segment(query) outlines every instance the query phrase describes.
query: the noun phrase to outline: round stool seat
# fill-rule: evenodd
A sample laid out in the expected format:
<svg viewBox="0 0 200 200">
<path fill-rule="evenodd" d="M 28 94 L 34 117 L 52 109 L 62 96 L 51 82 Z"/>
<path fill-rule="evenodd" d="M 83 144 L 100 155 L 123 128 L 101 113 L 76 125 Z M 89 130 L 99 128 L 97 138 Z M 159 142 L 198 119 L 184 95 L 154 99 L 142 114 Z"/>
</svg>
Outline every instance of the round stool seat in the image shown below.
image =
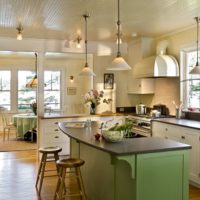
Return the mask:
<svg viewBox="0 0 200 200">
<path fill-rule="evenodd" d="M 67 159 L 59 160 L 56 162 L 58 166 L 61 166 L 67 168 L 79 167 L 83 165 L 83 164 L 86 162 L 80 159 L 74 158 L 71 158 Z"/>
<path fill-rule="evenodd" d="M 39 152 L 42 153 L 50 153 L 48 154 L 53 153 L 57 153 L 62 151 L 62 148 L 60 147 L 54 146 L 56 147 L 49 147 L 39 148 Z"/>
</svg>

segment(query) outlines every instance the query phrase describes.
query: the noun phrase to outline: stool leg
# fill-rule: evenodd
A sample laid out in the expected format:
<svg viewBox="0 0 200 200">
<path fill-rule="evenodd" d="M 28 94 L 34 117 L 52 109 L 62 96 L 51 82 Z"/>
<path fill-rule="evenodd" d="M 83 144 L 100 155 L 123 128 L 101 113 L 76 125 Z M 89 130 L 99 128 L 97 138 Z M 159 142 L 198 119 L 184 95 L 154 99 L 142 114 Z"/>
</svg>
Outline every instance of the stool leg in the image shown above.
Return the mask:
<svg viewBox="0 0 200 200">
<path fill-rule="evenodd" d="M 63 193 L 65 189 L 65 180 L 66 168 L 62 167 L 60 167 L 59 172 L 58 180 L 56 190 L 54 197 L 54 200 L 56 200 L 58 197 L 58 200 L 62 200 L 63 198 Z"/>
<path fill-rule="evenodd" d="M 54 152 L 55 164 L 58 159 L 59 161 L 59 157 L 57 151 L 55 154 Z M 57 165 L 56 164 L 57 172 L 58 173 L 59 173 L 59 169 Z"/>
<path fill-rule="evenodd" d="M 77 183 L 78 181 L 79 188 L 81 191 L 81 199 L 82 199 L 86 200 L 86 198 L 87 200 L 86 195 L 83 182 L 80 169 L 78 166 L 75 170 L 77 178 Z"/>
<path fill-rule="evenodd" d="M 38 191 L 39 195 L 40 195 L 42 187 L 44 176 L 45 169 L 46 163 L 47 155 L 48 154 L 44 153 L 44 157 L 42 161 L 41 173 L 40 180 L 39 189 L 39 193 Z"/>
<path fill-rule="evenodd" d="M 8 128 L 8 134 L 7 137 L 9 141 L 10 129 L 10 128 Z"/>
<path fill-rule="evenodd" d="M 42 157 L 40 162 L 38 172 L 37 174 L 37 178 L 35 186 L 36 188 L 40 177 L 41 170 L 44 158 L 44 154 L 42 154 Z"/>
<path fill-rule="evenodd" d="M 56 189 L 54 197 L 54 200 L 56 200 L 58 196 L 60 186 L 62 177 L 63 169 L 63 167 L 61 167 L 59 168 L 58 179 Z"/>
<path fill-rule="evenodd" d="M 4 127 L 3 134 L 3 141 L 5 141 L 6 129 Z"/>
<path fill-rule="evenodd" d="M 63 193 L 65 189 L 65 182 L 66 168 L 63 168 L 62 174 L 62 178 L 59 192 L 59 200 L 62 200 L 63 198 Z"/>
</svg>

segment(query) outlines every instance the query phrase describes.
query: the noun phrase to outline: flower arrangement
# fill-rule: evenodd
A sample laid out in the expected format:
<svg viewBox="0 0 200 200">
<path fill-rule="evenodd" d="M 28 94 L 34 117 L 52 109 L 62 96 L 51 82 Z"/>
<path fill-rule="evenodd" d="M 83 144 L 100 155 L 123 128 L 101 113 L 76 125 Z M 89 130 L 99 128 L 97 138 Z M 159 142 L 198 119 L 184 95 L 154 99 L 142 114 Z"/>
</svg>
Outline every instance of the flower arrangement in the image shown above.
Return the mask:
<svg viewBox="0 0 200 200">
<path fill-rule="evenodd" d="M 103 91 L 99 91 L 99 92 L 96 90 L 91 90 L 85 94 L 84 97 L 84 103 L 90 103 L 90 114 L 95 114 L 96 110 L 96 106 L 100 104 L 100 102 L 103 97 L 104 93 Z M 109 104 L 112 100 L 113 99 L 103 99 L 103 103 L 105 103 Z"/>
<path fill-rule="evenodd" d="M 32 102 L 34 103 L 30 104 L 30 108 L 31 107 L 34 114 L 37 115 L 37 103 L 36 102 Z"/>
<path fill-rule="evenodd" d="M 95 106 L 99 105 L 101 100 L 103 97 L 104 93 L 103 91 L 99 91 L 99 93 L 97 90 L 93 90 L 93 89 L 91 90 L 84 95 L 84 103 L 88 103 L 88 102 L 92 104 L 95 104 Z M 107 103 L 107 104 L 111 102 L 113 100 L 111 99 L 103 99 L 103 103 Z"/>
</svg>

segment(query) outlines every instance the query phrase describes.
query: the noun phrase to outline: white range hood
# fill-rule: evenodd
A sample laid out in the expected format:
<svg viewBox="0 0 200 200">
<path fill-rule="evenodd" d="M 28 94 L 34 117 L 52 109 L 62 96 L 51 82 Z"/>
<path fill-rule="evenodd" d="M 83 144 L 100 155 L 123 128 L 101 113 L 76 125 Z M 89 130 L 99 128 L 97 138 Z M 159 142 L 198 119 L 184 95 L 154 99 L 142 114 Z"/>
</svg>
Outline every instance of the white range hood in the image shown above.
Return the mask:
<svg viewBox="0 0 200 200">
<path fill-rule="evenodd" d="M 158 44 L 157 49 L 157 56 L 153 56 L 145 58 L 140 61 L 134 66 L 133 70 L 133 74 L 134 78 L 147 78 L 166 77 L 178 77 L 179 75 L 179 68 L 177 60 L 172 56 L 168 55 L 165 55 L 167 46 L 168 46 L 168 42 L 166 41 L 162 41 Z"/>
</svg>

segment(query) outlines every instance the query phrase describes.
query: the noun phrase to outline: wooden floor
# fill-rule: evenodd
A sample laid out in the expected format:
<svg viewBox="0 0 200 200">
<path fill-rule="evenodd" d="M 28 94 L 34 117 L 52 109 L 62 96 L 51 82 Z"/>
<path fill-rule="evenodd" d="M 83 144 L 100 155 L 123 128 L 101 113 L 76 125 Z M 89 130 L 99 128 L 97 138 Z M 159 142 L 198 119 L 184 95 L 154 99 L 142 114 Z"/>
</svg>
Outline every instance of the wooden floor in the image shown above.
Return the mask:
<svg viewBox="0 0 200 200">
<path fill-rule="evenodd" d="M 37 143 L 35 142 L 31 142 L 25 141 L 22 139 L 16 139 L 16 134 L 15 132 L 11 132 L 10 135 L 9 140 L 8 140 L 7 136 L 4 142 L 3 137 L 3 132 L 0 132 L 0 152 L 14 151 L 29 150 L 37 149 Z"/>
<path fill-rule="evenodd" d="M 0 200 L 39 200 L 37 199 L 46 200 L 52 200 L 55 190 L 57 177 L 50 177 L 46 178 L 44 182 L 44 186 L 42 189 L 41 198 L 38 197 L 35 187 L 35 183 L 38 164 L 35 150 L 30 150 L 28 151 L 4 152 L 0 152 Z M 190 200 L 200 200 L 200 189 L 190 186 Z"/>
</svg>

